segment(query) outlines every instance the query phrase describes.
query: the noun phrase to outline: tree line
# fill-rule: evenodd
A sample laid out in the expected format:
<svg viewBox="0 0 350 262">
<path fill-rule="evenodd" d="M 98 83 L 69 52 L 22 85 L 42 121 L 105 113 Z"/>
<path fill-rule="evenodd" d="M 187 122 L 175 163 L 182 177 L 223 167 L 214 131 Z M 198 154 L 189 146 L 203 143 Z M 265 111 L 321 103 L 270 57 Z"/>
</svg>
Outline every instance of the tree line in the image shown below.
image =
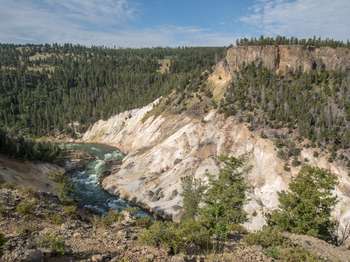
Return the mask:
<svg viewBox="0 0 350 262">
<path fill-rule="evenodd" d="M 350 48 L 350 42 L 348 39 L 346 42 L 329 38 L 323 39 L 319 37 L 314 36 L 313 38 L 304 38 L 300 39 L 295 37 L 291 37 L 289 38 L 284 36 L 268 37 L 261 36 L 260 38 L 243 38 L 236 41 L 236 46 L 255 46 L 278 45 L 300 45 L 304 46 L 323 47 L 333 47 L 331 48 L 343 47 Z"/>
<path fill-rule="evenodd" d="M 46 142 L 37 142 L 33 140 L 26 138 L 22 136 L 17 136 L 0 129 L 0 153 L 4 154 L 8 156 L 13 157 L 17 159 L 30 160 L 34 160 L 52 162 L 56 161 L 60 157 L 62 152 L 60 148 L 57 144 Z"/>
</svg>

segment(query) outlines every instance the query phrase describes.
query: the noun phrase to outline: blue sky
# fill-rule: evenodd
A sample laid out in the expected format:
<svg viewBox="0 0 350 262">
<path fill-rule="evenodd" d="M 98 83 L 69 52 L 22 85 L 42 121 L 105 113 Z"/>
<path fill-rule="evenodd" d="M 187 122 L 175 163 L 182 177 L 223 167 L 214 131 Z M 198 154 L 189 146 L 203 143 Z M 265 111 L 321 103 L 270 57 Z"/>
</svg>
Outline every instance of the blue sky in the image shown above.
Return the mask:
<svg viewBox="0 0 350 262">
<path fill-rule="evenodd" d="M 68 42 L 89 45 L 102 45 L 123 47 L 178 46 L 209 46 L 228 45 L 234 42 L 236 38 L 265 35 L 273 36 L 278 35 L 305 37 L 320 36 L 346 40 L 350 38 L 350 0 L 218 0 L 50 0 L 0 0 L 0 42 L 29 43 L 63 43 Z"/>
</svg>

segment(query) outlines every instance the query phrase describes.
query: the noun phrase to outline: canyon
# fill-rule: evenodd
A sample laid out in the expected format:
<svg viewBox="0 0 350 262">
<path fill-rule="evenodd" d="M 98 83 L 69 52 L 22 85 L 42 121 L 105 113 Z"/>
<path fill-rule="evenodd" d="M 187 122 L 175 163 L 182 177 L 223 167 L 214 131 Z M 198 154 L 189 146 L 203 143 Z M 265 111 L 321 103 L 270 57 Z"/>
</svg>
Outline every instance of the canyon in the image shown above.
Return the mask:
<svg viewBox="0 0 350 262">
<path fill-rule="evenodd" d="M 284 168 L 284 161 L 278 157 L 276 147 L 271 140 L 264 138 L 257 132 L 250 130 L 248 125 L 231 116 L 226 117 L 213 108 L 200 117 L 183 112 L 178 114 L 166 112 L 158 114 L 154 113 L 164 98 L 160 98 L 145 107 L 124 112 L 105 120 L 97 121 L 84 135 L 81 142 L 109 144 L 116 147 L 126 154 L 121 166 L 103 180 L 102 185 L 109 192 L 136 203 L 153 212 L 178 222 L 181 217 L 182 192 L 182 177 L 194 176 L 205 181 L 208 173 L 217 174 L 221 165 L 217 156 L 224 155 L 238 156 L 246 155 L 251 169 L 246 178 L 250 185 L 249 200 L 245 207 L 250 220 L 243 225 L 249 230 L 254 231 L 265 225 L 265 214 L 278 207 L 278 192 L 288 189 L 288 185 L 292 178 L 296 176 L 301 167 L 291 167 L 289 171 Z M 281 74 L 299 69 L 305 72 L 312 70 L 350 70 L 350 54 L 347 48 L 308 48 L 300 46 L 243 46 L 228 48 L 226 57 L 215 66 L 207 80 L 214 99 L 220 101 L 235 74 L 242 66 L 253 62 L 264 66 Z M 313 153 L 319 149 L 303 148 L 299 157 L 300 162 L 327 169 L 337 176 L 339 182 L 335 192 L 339 199 L 333 213 L 334 217 L 339 221 L 341 227 L 346 227 L 350 222 L 350 180 L 348 168 L 337 162 L 328 162 L 328 152 Z"/>
</svg>

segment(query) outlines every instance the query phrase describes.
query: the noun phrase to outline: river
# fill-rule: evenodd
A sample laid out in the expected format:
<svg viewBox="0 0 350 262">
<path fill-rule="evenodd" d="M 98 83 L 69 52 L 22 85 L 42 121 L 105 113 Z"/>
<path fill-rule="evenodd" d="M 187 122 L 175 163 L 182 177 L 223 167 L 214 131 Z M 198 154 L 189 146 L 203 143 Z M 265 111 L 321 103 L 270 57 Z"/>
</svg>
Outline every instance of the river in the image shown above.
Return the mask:
<svg viewBox="0 0 350 262">
<path fill-rule="evenodd" d="M 109 170 L 110 166 L 108 165 L 108 161 L 113 160 L 120 160 L 123 158 L 123 154 L 116 148 L 100 144 L 66 144 L 65 147 L 69 149 L 84 151 L 96 158 L 95 160 L 90 160 L 83 171 L 73 171 L 70 177 L 73 188 L 72 197 L 82 206 L 100 214 L 103 214 L 107 212 L 111 209 L 118 211 L 120 211 L 131 206 L 125 201 L 105 191 L 101 186 L 99 182 L 99 178 L 104 172 Z M 141 211 L 138 214 L 142 215 L 145 213 Z"/>
</svg>

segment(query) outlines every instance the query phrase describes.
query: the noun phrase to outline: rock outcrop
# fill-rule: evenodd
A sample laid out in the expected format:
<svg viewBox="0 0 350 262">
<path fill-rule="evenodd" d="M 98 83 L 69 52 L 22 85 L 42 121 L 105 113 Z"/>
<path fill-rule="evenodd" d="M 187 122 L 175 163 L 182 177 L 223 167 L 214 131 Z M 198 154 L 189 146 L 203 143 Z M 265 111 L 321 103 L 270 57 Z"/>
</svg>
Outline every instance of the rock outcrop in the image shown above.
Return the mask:
<svg viewBox="0 0 350 262">
<path fill-rule="evenodd" d="M 323 47 L 319 48 L 307 47 L 299 45 L 281 45 L 279 46 L 240 46 L 228 48 L 226 57 L 215 66 L 214 71 L 209 77 L 208 82 L 210 83 L 214 99 L 218 102 L 223 96 L 234 75 L 246 65 L 253 63 L 257 65 L 261 64 L 265 67 L 279 74 L 284 74 L 288 72 L 293 72 L 300 70 L 304 72 L 308 72 L 312 70 L 327 70 L 331 71 L 335 70 L 346 71 L 350 70 L 350 48 L 339 48 Z"/>
<path fill-rule="evenodd" d="M 122 113 L 113 117 L 106 121 L 100 120 L 85 133 L 82 141 L 89 142 L 106 143 L 117 147 L 127 154 L 119 171 L 112 174 L 103 181 L 103 186 L 109 192 L 139 203 L 152 211 L 170 216 L 176 221 L 181 215 L 181 178 L 185 176 L 194 176 L 198 178 L 206 179 L 206 172 L 214 174 L 219 171 L 218 155 L 224 154 L 236 156 L 248 153 L 252 168 L 247 178 L 251 186 L 249 194 L 249 203 L 244 207 L 249 215 L 249 221 L 245 226 L 251 230 L 257 230 L 265 224 L 264 214 L 270 210 L 278 207 L 278 192 L 287 189 L 290 181 L 299 171 L 299 167 L 292 167 L 290 171 L 284 170 L 284 161 L 278 158 L 274 143 L 249 130 L 247 126 L 233 117 L 226 118 L 214 109 L 199 119 L 185 113 L 179 114 L 166 114 L 155 116 L 145 117 L 158 101 L 145 107 Z M 339 69 L 344 70 L 350 68 L 349 50 L 341 48 L 334 49 L 330 48 L 308 49 L 298 46 L 273 46 L 269 47 L 233 47 L 228 49 L 226 58 L 217 65 L 209 79 L 214 97 L 220 98 L 223 94 L 232 77 L 241 66 L 253 62 L 262 62 L 266 67 L 279 72 L 286 70 L 295 70 L 300 67 L 304 70 L 322 67 L 326 69 Z M 301 154 L 301 159 L 307 158 L 309 164 L 329 169 L 340 178 L 336 192 L 340 200 L 333 215 L 344 225 L 350 222 L 350 179 L 347 168 L 341 166 L 336 163 L 328 163 L 326 155 L 315 157 L 312 150 L 304 148 Z"/>
<path fill-rule="evenodd" d="M 350 48 L 341 48 L 321 47 L 319 48 L 307 47 L 299 45 L 281 45 L 279 46 L 242 46 L 229 48 L 227 51 L 227 55 L 226 60 L 232 73 L 239 70 L 245 64 L 255 63 L 257 64 L 262 63 L 263 66 L 280 73 L 284 73 L 288 71 L 295 71 L 300 69 L 305 72 L 307 72 L 315 69 L 336 70 L 345 70 L 350 69 Z"/>
</svg>

